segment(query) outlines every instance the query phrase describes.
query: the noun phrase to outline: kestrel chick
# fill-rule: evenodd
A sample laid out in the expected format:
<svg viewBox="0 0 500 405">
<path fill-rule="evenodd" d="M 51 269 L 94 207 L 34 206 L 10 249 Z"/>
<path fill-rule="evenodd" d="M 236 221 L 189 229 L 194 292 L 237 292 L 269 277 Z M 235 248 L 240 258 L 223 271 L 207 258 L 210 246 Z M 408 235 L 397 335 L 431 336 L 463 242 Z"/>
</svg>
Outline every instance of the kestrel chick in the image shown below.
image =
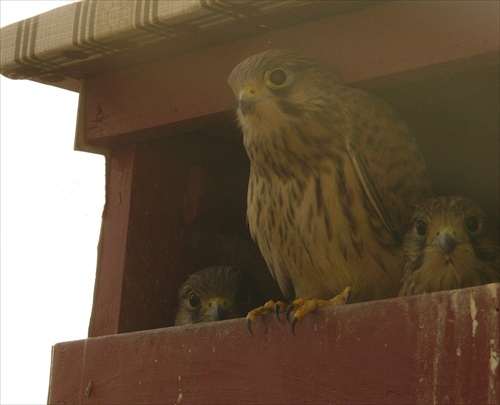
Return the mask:
<svg viewBox="0 0 500 405">
<path fill-rule="evenodd" d="M 344 86 L 331 69 L 301 54 L 289 51 L 275 50 L 251 56 L 235 67 L 229 77 L 229 84 L 239 103 L 237 114 L 243 133 L 243 141 L 251 163 L 247 202 L 247 216 L 251 234 L 257 242 L 270 270 L 287 298 L 308 296 L 328 300 L 348 286 L 353 286 L 352 301 L 362 301 L 396 296 L 401 286 L 402 268 L 402 240 L 412 209 L 429 191 L 425 165 L 415 140 L 404 123 L 386 103 L 364 91 Z"/>
<path fill-rule="evenodd" d="M 205 268 L 193 274 L 182 285 L 179 290 L 179 305 L 175 325 L 182 325 L 244 317 L 248 311 L 261 303 L 261 298 L 259 290 L 254 280 L 248 273 L 231 266 L 214 266 Z"/>
<path fill-rule="evenodd" d="M 400 293 L 401 296 L 467 287 L 500 281 L 500 266 L 499 243 L 494 233 L 493 227 L 486 217 L 481 209 L 475 202 L 460 196 L 448 196 L 428 200 L 418 205 L 411 221 L 404 243 L 405 272 L 403 286 Z"/>
</svg>

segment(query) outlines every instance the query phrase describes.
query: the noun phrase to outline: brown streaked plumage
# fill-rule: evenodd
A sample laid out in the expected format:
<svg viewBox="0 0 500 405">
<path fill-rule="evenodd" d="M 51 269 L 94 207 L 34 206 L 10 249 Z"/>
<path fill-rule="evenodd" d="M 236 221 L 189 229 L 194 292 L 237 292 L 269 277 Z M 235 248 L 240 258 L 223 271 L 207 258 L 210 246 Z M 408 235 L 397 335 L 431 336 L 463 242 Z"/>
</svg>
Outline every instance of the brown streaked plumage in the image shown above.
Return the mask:
<svg viewBox="0 0 500 405">
<path fill-rule="evenodd" d="M 418 205 L 412 218 L 404 243 L 404 267 L 405 273 L 402 288 L 400 292 L 401 296 L 467 287 L 500 281 L 499 237 L 495 233 L 493 227 L 478 204 L 462 196 L 447 196 L 427 200 Z"/>
<path fill-rule="evenodd" d="M 234 68 L 227 81 L 239 102 L 238 119 L 242 129 L 244 144 L 251 163 L 247 203 L 247 215 L 250 231 L 285 296 L 291 298 L 309 296 L 326 300 L 342 292 L 346 286 L 353 285 L 352 301 L 362 301 L 396 296 L 401 286 L 402 268 L 402 242 L 406 225 L 417 202 L 429 195 L 425 164 L 414 139 L 406 125 L 387 104 L 366 92 L 342 85 L 331 69 L 299 53 L 288 51 L 268 51 L 249 57 Z"/>
<path fill-rule="evenodd" d="M 247 273 L 235 267 L 229 266 L 213 266 L 202 269 L 190 276 L 187 281 L 183 283 L 179 290 L 179 305 L 175 325 L 183 325 L 244 317 L 248 311 L 261 303 L 261 296 L 258 288 L 253 278 Z"/>
</svg>

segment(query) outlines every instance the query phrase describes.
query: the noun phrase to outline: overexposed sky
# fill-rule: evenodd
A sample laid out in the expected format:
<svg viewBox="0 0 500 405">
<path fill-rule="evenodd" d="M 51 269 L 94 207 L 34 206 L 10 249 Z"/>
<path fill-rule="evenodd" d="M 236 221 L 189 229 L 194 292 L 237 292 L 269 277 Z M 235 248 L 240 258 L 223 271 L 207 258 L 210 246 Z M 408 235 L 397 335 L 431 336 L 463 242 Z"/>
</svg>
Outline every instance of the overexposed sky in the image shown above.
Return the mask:
<svg viewBox="0 0 500 405">
<path fill-rule="evenodd" d="M 28 81 L 14 81 L 0 76 L 1 220 L 1 269 L 0 274 L 1 320 L 1 359 L 0 404 L 45 404 L 47 399 L 52 345 L 59 342 L 86 338 L 92 303 L 99 232 L 105 193 L 103 156 L 73 151 L 78 94 L 50 86 Z M 0 0 L 0 27 L 69 3 L 74 1 L 24 1 Z"/>
</svg>

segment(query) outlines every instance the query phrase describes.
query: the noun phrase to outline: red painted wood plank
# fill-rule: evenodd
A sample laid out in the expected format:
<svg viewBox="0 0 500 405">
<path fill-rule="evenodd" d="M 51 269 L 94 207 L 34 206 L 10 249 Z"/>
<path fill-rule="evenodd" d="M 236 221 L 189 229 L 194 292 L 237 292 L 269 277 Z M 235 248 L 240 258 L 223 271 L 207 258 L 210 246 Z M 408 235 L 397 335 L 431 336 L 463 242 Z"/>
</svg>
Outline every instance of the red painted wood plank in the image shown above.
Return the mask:
<svg viewBox="0 0 500 405">
<path fill-rule="evenodd" d="M 83 363 L 85 356 L 85 341 L 81 340 L 58 346 L 53 348 L 51 370 L 48 395 L 49 403 L 52 403 L 50 398 L 80 398 L 80 387 L 84 382 L 75 383 L 82 375 Z M 59 384 L 59 381 L 72 381 L 72 384 Z M 53 403 L 62 405 L 66 402 L 57 400 Z"/>
<path fill-rule="evenodd" d="M 116 147 L 107 157 L 106 190 L 106 200 L 103 214 L 100 240 L 98 250 L 98 261 L 92 313 L 89 329 L 89 336 L 96 336 L 119 333 L 120 311 L 122 304 L 122 288 L 125 268 L 131 193 L 131 186 L 135 155 L 135 146 Z"/>
<path fill-rule="evenodd" d="M 386 82 L 417 80 L 431 76 L 442 75 L 498 63 L 499 39 L 498 15 L 500 3 L 491 1 L 455 2 L 391 2 L 358 11 L 314 21 L 194 52 L 182 54 L 88 78 L 84 82 L 86 98 L 84 117 L 85 139 L 90 143 L 110 143 L 115 137 L 166 125 L 162 133 L 178 133 L 188 130 L 182 123 L 189 120 L 189 130 L 202 129 L 233 109 L 233 97 L 226 82 L 230 70 L 243 58 L 259 51 L 276 48 L 288 48 L 303 51 L 331 65 L 346 82 L 367 82 L 382 78 Z"/>
<path fill-rule="evenodd" d="M 147 62 L 171 55 L 191 52 L 227 42 L 291 26 L 302 22 L 315 20 L 326 17 L 360 10 L 364 8 L 376 6 L 381 3 L 389 0 L 342 0 L 338 1 L 320 0 L 318 1 L 304 1 L 300 6 L 278 12 L 274 12 L 270 14 L 261 14 L 255 13 L 251 16 L 248 15 L 248 9 L 244 4 L 241 17 L 246 14 L 245 18 L 232 19 L 233 15 L 227 20 L 228 25 L 218 25 L 216 29 L 209 29 L 202 32 L 194 30 L 190 32 L 185 32 L 180 36 L 167 38 L 163 41 L 150 44 L 146 47 L 130 47 L 116 54 L 95 59 L 87 60 L 81 60 L 78 64 L 58 69 L 57 73 L 77 80 L 98 75 L 108 71 L 116 70 L 120 68 Z"/>
<path fill-rule="evenodd" d="M 249 335 L 242 319 L 194 326 L 175 327 L 103 337 L 58 344 L 54 349 L 49 403 L 124 404 L 168 403 L 175 404 L 334 403 L 364 404 L 459 403 L 464 404 L 497 403 L 500 390 L 498 363 L 499 349 L 499 301 L 500 283 L 468 289 L 360 304 L 321 310 L 307 318 L 296 329 L 296 337 L 291 334 L 289 324 L 267 317 L 255 327 L 256 336 Z M 93 386 L 90 395 L 85 394 L 90 380 Z M 61 363 L 68 368 L 66 373 L 60 372 Z"/>
</svg>

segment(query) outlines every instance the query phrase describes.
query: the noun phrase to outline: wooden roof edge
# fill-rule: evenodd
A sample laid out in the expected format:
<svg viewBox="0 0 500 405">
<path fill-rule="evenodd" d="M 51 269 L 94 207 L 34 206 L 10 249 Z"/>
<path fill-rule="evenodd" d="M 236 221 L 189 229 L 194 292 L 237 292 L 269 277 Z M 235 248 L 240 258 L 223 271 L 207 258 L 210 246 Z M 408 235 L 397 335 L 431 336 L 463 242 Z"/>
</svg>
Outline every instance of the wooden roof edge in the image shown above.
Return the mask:
<svg viewBox="0 0 500 405">
<path fill-rule="evenodd" d="M 181 53 L 223 42 L 234 40 L 236 31 L 244 35 L 254 35 L 274 28 L 272 22 L 276 20 L 279 27 L 324 16 L 325 12 L 333 14 L 371 6 L 380 2 L 361 1 L 349 1 L 331 2 L 323 0 L 265 0 L 258 2 L 251 0 L 202 0 L 146 2 L 141 0 L 126 1 L 112 0 L 102 1 L 85 0 L 63 6 L 4 27 L 0 29 L 0 73 L 11 79 L 27 79 L 77 92 L 80 90 L 80 80 L 86 76 L 107 71 L 175 53 Z M 157 53 L 164 48 L 167 53 Z M 144 48 L 152 51 L 145 53 Z"/>
</svg>

